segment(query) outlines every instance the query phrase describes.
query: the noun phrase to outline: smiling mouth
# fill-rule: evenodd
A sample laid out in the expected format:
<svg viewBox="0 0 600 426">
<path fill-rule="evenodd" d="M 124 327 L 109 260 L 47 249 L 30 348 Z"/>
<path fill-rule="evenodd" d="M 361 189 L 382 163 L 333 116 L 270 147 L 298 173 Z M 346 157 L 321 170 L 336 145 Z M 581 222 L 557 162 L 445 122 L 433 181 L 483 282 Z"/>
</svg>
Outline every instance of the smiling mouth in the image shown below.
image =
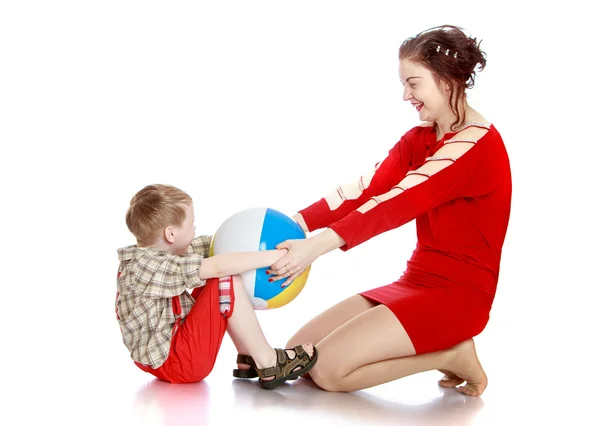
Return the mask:
<svg viewBox="0 0 600 426">
<path fill-rule="evenodd" d="M 413 105 L 416 109 L 418 113 L 423 107 L 425 105 L 422 103 L 416 103 L 418 104 L 413 104 Z"/>
</svg>

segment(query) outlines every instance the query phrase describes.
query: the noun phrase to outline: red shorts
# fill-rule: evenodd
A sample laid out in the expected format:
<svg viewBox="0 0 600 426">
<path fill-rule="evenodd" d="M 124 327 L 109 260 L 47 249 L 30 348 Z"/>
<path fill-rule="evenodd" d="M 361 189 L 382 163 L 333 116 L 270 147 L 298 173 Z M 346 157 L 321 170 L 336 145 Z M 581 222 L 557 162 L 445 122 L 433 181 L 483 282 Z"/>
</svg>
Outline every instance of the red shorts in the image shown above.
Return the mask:
<svg viewBox="0 0 600 426">
<path fill-rule="evenodd" d="M 180 324 L 172 339 L 169 355 L 164 363 L 156 369 L 134 362 L 140 369 L 153 375 L 161 380 L 172 383 L 192 383 L 202 381 L 213 369 L 220 346 L 227 327 L 227 320 L 233 312 L 235 299 L 233 286 L 231 286 L 231 306 L 225 318 L 220 311 L 219 298 L 219 278 L 208 279 L 205 286 L 194 289 L 192 293 L 195 302 L 190 312 Z"/>
</svg>

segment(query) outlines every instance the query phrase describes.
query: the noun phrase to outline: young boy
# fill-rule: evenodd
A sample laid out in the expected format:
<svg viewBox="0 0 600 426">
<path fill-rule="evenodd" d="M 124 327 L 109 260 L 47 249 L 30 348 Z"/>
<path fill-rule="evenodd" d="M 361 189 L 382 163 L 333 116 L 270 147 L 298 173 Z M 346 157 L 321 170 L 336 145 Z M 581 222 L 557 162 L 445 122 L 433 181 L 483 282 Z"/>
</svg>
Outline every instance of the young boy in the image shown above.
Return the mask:
<svg viewBox="0 0 600 426">
<path fill-rule="evenodd" d="M 248 363 L 245 367 L 255 371 L 263 388 L 271 389 L 308 372 L 317 360 L 317 350 L 309 343 L 286 350 L 272 348 L 265 338 L 239 274 L 245 271 L 270 266 L 283 256 L 288 250 L 273 250 L 238 253 L 225 253 L 208 257 L 210 236 L 195 237 L 194 212 L 191 196 L 179 189 L 168 185 L 149 185 L 138 192 L 132 199 L 126 214 L 126 224 L 137 240 L 138 244 L 118 249 L 119 263 L 117 283 L 116 313 L 125 344 L 138 368 L 162 380 L 174 383 L 200 382 L 212 371 L 225 331 L 229 334 L 239 353 L 249 356 L 238 357 Z"/>
</svg>

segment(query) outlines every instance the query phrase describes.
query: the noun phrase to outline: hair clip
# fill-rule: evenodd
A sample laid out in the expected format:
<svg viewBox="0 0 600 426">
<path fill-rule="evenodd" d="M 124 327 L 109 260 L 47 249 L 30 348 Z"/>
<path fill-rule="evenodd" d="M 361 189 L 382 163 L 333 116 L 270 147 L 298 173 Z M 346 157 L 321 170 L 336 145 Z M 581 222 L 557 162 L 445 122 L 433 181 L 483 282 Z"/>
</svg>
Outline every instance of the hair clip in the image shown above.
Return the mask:
<svg viewBox="0 0 600 426">
<path fill-rule="evenodd" d="M 457 58 L 458 54 L 458 52 L 451 53 L 449 49 L 445 49 L 444 52 L 447 57 L 450 53 L 455 58 Z M 436 50 L 438 53 L 443 50 L 441 46 L 439 45 L 437 45 Z"/>
</svg>

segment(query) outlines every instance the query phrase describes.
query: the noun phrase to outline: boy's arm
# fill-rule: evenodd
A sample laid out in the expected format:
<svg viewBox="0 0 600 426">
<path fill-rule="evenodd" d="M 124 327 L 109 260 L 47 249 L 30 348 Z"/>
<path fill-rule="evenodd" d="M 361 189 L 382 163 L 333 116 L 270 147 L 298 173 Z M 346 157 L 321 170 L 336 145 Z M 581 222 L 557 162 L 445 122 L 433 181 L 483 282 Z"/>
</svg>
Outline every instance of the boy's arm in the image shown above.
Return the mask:
<svg viewBox="0 0 600 426">
<path fill-rule="evenodd" d="M 232 275 L 236 275 L 251 270 L 270 266 L 286 254 L 288 249 L 280 249 L 278 250 L 270 250 L 251 252 L 238 252 L 222 253 L 203 259 L 199 269 L 200 279 L 205 280 L 211 278 L 215 278 Z"/>
</svg>

